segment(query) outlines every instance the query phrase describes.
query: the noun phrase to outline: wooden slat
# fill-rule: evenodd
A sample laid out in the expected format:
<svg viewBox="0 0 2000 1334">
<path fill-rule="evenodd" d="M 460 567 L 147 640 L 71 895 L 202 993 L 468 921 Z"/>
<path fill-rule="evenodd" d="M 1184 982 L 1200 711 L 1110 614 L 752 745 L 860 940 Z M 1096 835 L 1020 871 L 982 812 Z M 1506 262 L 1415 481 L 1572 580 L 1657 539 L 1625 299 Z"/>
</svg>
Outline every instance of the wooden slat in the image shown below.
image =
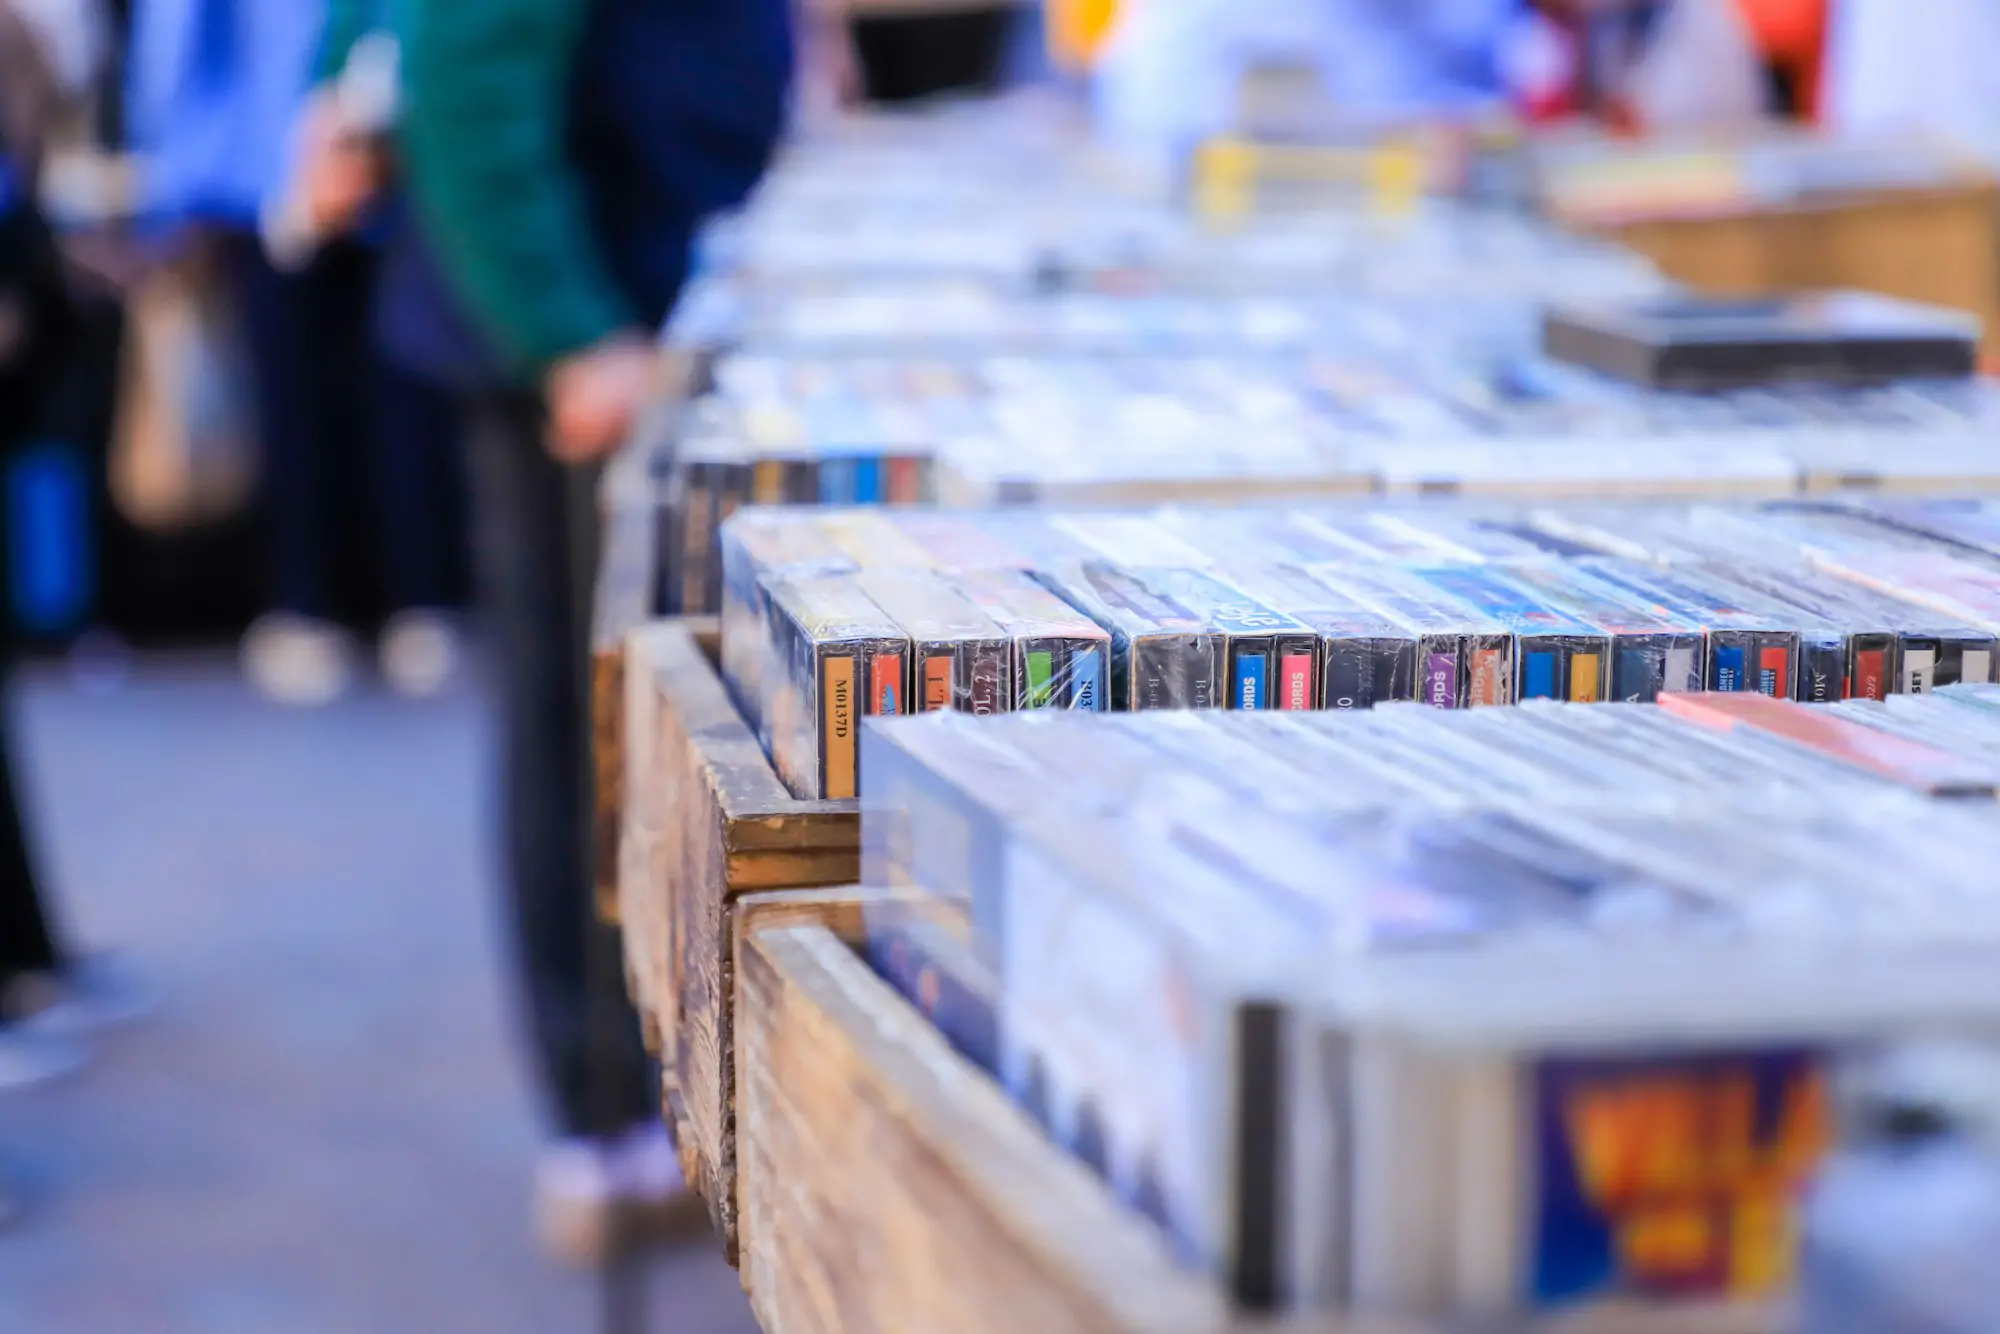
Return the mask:
<svg viewBox="0 0 2000 1334">
<path fill-rule="evenodd" d="M 748 1243 L 741 1254 L 746 1285 L 767 1334 L 895 1334 L 1217 1330 L 1225 1317 L 1217 1292 L 1175 1270 L 1158 1235 L 1114 1206 L 1095 1180 L 1048 1145 L 1014 1107 L 823 927 L 760 929 L 746 939 L 738 986 L 741 1063 L 740 1143 Z"/>
<path fill-rule="evenodd" d="M 628 813 L 624 823 L 634 834 L 629 879 L 618 889 L 626 924 L 628 967 L 670 1082 L 676 1134 L 691 1181 L 703 1195 L 732 1254 L 736 1242 L 733 1005 L 734 900 L 746 892 L 851 883 L 859 874 L 859 820 L 856 802 L 796 801 L 780 782 L 703 650 L 703 622 L 669 621 L 650 626 L 633 640 L 646 677 L 627 692 L 649 691 L 647 723 L 651 748 L 646 776 L 631 778 L 646 810 Z"/>
<path fill-rule="evenodd" d="M 653 890 L 665 880 L 674 849 L 672 809 L 659 762 L 661 694 L 655 680 L 663 654 L 670 654 L 682 633 L 670 622 L 652 622 L 629 633 L 622 658 L 622 790 L 618 812 L 616 920 L 622 925 L 627 985 L 642 1022 L 648 1046 L 670 1078 L 674 1069 L 671 984 L 672 919 L 663 896 Z"/>
<path fill-rule="evenodd" d="M 860 951 L 865 941 L 867 911 L 871 906 L 893 904 L 903 913 L 920 911 L 958 929 L 963 927 L 963 907 L 940 900 L 926 902 L 897 891 L 848 885 L 830 888 L 789 890 L 747 894 L 735 900 L 731 907 L 733 975 L 739 980 L 731 1009 L 740 1004 L 743 951 L 748 937 L 767 929 L 812 926 L 826 930 L 851 950 Z M 733 1082 L 736 1097 L 726 1138 L 734 1163 L 737 1210 L 737 1246 L 739 1255 L 750 1245 L 749 1234 L 754 1222 L 741 1207 L 744 1191 L 740 1095 L 743 1048 L 739 1027 L 734 1053 Z"/>
</svg>

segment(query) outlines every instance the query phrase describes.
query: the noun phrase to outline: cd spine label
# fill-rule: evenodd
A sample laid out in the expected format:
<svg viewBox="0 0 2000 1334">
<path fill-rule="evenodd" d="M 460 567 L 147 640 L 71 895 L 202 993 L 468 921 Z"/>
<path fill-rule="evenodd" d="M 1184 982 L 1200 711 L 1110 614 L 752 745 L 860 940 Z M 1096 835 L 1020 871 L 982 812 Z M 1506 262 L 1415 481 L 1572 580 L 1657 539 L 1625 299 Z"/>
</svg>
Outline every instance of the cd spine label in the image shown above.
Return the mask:
<svg viewBox="0 0 2000 1334">
<path fill-rule="evenodd" d="M 949 652 L 937 651 L 929 654 L 924 660 L 922 670 L 922 708 L 925 712 L 951 708 L 953 703 L 954 681 L 955 674 L 953 657 Z"/>
<path fill-rule="evenodd" d="M 1757 687 L 1758 693 L 1777 698 L 1790 698 L 1792 694 L 1790 671 L 1791 654 L 1785 647 L 1767 646 L 1759 649 Z"/>
<path fill-rule="evenodd" d="M 1684 646 L 1669 649 L 1666 656 L 1662 693 L 1695 693 L 1700 690 L 1704 676 L 1702 668 L 1702 649 L 1698 646 Z"/>
<path fill-rule="evenodd" d="M 760 505 L 773 505 L 785 503 L 786 497 L 786 465 L 781 459 L 759 459 L 753 466 L 751 493 L 752 503 Z"/>
<path fill-rule="evenodd" d="M 1843 640 L 1802 644 L 1799 662 L 1797 697 L 1800 701 L 1810 703 L 1832 703 L 1842 698 L 1849 678 L 1847 646 Z"/>
<path fill-rule="evenodd" d="M 1851 685 L 1848 692 L 1851 697 L 1876 701 L 1886 698 L 1889 678 L 1889 654 L 1886 648 L 1862 649 L 1856 653 Z"/>
<path fill-rule="evenodd" d="M 1070 684 L 1069 708 L 1086 711 L 1101 711 L 1105 708 L 1101 653 L 1095 647 L 1072 650 L 1067 668 Z"/>
<path fill-rule="evenodd" d="M 1521 693 L 1523 699 L 1553 699 L 1557 697 L 1556 655 L 1552 652 L 1543 650 L 1525 653 L 1523 659 L 1523 675 Z M 1475 654 L 1474 687 L 1475 699 L 1478 693 L 1479 667 L 1478 660 L 1481 655 Z"/>
<path fill-rule="evenodd" d="M 1568 698 L 1572 703 L 1595 703 L 1600 701 L 1602 681 L 1602 659 L 1597 653 L 1581 653 L 1572 654 L 1570 665 L 1570 680 Z"/>
<path fill-rule="evenodd" d="M 822 658 L 820 687 L 823 733 L 822 796 L 831 799 L 852 798 L 857 795 L 857 703 L 856 658 L 844 655 L 833 655 Z"/>
<path fill-rule="evenodd" d="M 1929 693 L 1933 690 L 1938 652 L 1933 648 L 1913 648 L 1906 649 L 1902 656 L 1901 693 L 1916 695 Z"/>
<path fill-rule="evenodd" d="M 1459 706 L 1457 682 L 1459 660 L 1456 652 L 1443 652 L 1432 649 L 1426 656 L 1423 696 L 1424 703 L 1436 708 L 1452 709 Z"/>
<path fill-rule="evenodd" d="M 1488 644 L 1471 649 L 1467 691 L 1468 707 L 1485 707 L 1502 706 L 1512 703 L 1512 682 L 1509 667 L 1509 650 L 1505 644 Z"/>
<path fill-rule="evenodd" d="M 1264 653 L 1239 651 L 1235 656 L 1233 707 L 1247 711 L 1268 709 L 1270 705 L 1268 695 L 1268 655 Z"/>
<path fill-rule="evenodd" d="M 891 457 L 887 466 L 887 502 L 894 505 L 909 505 L 918 503 L 923 497 L 920 478 L 921 464 L 919 460 L 908 456 Z"/>
<path fill-rule="evenodd" d="M 975 649 L 969 664 L 967 687 L 968 710 L 976 716 L 985 716 L 1007 711 L 1007 669 L 1008 657 L 1004 644 L 990 644 Z"/>
<path fill-rule="evenodd" d="M 1734 693 L 1744 690 L 1747 655 L 1744 647 L 1736 642 L 1716 645 L 1713 654 L 1714 659 L 1713 690 L 1724 693 Z"/>
<path fill-rule="evenodd" d="M 1051 707 L 1056 700 L 1055 654 L 1048 648 L 1030 650 L 1024 654 L 1023 708 L 1038 709 Z"/>
<path fill-rule="evenodd" d="M 1280 690 L 1278 707 L 1285 711 L 1305 711 L 1314 708 L 1312 687 L 1313 679 L 1313 659 L 1311 653 L 1287 653 L 1280 659 Z"/>
<path fill-rule="evenodd" d="M 877 716 L 895 716 L 902 713 L 905 688 L 903 655 L 899 653 L 875 653 L 870 657 L 870 696 L 868 713 Z"/>
</svg>

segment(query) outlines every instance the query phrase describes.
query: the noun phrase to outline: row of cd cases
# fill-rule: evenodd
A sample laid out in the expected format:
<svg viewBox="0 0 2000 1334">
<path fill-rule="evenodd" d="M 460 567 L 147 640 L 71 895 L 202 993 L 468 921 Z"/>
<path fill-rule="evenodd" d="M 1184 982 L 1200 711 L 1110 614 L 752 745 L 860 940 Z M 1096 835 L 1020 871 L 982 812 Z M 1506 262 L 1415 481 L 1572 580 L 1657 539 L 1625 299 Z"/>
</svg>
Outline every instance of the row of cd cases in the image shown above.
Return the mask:
<svg viewBox="0 0 2000 1334">
<path fill-rule="evenodd" d="M 950 708 L 980 714 L 1052 708 L 1129 712 L 1181 708 L 1250 711 L 1351 710 L 1410 700 L 1452 710 L 1539 700 L 1643 702 L 1688 691 L 1749 692 L 1818 704 L 1992 681 L 2000 664 L 2000 590 L 1986 549 L 2000 549 L 2000 513 L 1973 502 L 1905 505 L 1475 509 L 1440 504 L 1397 510 L 1163 511 L 1149 514 L 778 510 L 745 513 L 724 530 L 723 671 L 784 778 L 800 796 L 852 796 L 858 789 L 860 718 Z"/>
</svg>

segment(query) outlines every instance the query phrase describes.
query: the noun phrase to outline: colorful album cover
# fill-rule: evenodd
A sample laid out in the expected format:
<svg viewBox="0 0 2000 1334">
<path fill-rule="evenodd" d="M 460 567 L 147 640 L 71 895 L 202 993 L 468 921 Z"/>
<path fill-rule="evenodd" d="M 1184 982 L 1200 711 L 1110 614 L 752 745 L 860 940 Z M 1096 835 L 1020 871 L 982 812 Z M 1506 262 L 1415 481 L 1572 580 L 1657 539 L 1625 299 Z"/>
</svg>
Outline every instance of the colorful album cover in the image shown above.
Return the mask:
<svg viewBox="0 0 2000 1334">
<path fill-rule="evenodd" d="M 1661 1056 L 1544 1057 L 1533 1068 L 1534 1179 L 1528 1293 L 1539 1308 L 1710 1299 L 1769 1299 L 1786 1295 L 1795 1283 L 1807 1196 L 1832 1147 L 1836 1133 L 1831 1062 L 1825 1053 L 1805 1047 Z"/>
</svg>

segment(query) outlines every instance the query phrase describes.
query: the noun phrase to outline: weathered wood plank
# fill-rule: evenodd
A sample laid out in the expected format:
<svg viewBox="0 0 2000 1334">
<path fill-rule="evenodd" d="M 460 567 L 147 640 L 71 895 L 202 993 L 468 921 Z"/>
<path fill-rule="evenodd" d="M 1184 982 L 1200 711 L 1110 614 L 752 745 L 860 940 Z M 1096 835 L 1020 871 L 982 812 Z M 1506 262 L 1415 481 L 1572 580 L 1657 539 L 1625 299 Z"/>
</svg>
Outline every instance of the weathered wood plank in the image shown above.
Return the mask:
<svg viewBox="0 0 2000 1334">
<path fill-rule="evenodd" d="M 636 800 L 622 822 L 633 838 L 618 896 L 626 921 L 628 970 L 674 1092 L 672 1120 L 693 1183 L 707 1201 L 727 1246 L 735 1246 L 733 978 L 734 899 L 747 892 L 851 883 L 859 873 L 859 823 L 855 802 L 797 801 L 782 785 L 718 676 L 702 640 L 713 646 L 711 621 L 659 621 L 632 637 L 634 667 L 645 679 L 627 683 L 629 722 L 647 727 L 646 773 L 628 776 Z"/>
<path fill-rule="evenodd" d="M 623 790 L 618 815 L 617 920 L 622 924 L 628 989 L 641 1017 L 647 1043 L 669 1073 L 672 1069 L 671 979 L 672 921 L 661 895 L 651 891 L 666 875 L 677 845 L 671 814 L 674 807 L 658 757 L 662 736 L 658 717 L 663 697 L 654 683 L 664 643 L 676 634 L 671 623 L 654 622 L 629 632 L 623 657 Z"/>
<path fill-rule="evenodd" d="M 786 890 L 743 895 L 735 901 L 731 915 L 733 976 L 740 979 L 746 939 L 762 930 L 813 925 L 829 932 L 851 950 L 859 951 L 865 942 L 866 914 L 872 906 L 893 903 L 905 912 L 916 911 L 962 926 L 962 909 L 943 901 L 927 902 L 896 891 L 843 885 L 835 888 Z M 725 1142 L 735 1176 L 737 1199 L 737 1241 L 739 1254 L 751 1244 L 748 1240 L 753 1221 L 742 1208 L 744 1185 L 742 1166 L 740 1107 L 742 1044 L 739 1030 L 731 1069 L 732 1107 L 736 1114 Z M 740 981 L 734 1003 L 741 1004 Z"/>
<path fill-rule="evenodd" d="M 868 970 L 833 933 L 819 926 L 756 930 L 745 939 L 738 1001 L 741 1089 L 739 1130 L 746 1229 L 742 1263 L 753 1306 L 769 1334 L 935 1334 L 1217 1331 L 1227 1319 L 1217 1291 L 1176 1270 L 1159 1235 L 1117 1207 L 1086 1171 L 1052 1148 L 1006 1098 Z"/>
</svg>

